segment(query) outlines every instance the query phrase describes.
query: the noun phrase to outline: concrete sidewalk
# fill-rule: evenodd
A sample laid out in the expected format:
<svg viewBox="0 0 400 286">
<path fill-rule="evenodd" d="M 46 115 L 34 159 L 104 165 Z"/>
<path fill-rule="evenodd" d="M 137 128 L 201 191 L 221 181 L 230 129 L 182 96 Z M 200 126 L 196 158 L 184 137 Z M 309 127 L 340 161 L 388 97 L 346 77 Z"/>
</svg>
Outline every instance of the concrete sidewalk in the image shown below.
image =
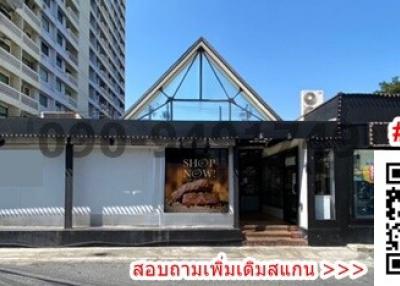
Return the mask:
<svg viewBox="0 0 400 286">
<path fill-rule="evenodd" d="M 251 257 L 259 259 L 309 260 L 327 260 L 332 261 L 341 260 L 346 261 L 355 260 L 364 262 L 369 267 L 373 267 L 373 246 L 367 245 L 350 245 L 346 247 L 139 247 L 108 248 L 102 247 L 80 248 L 35 248 L 37 249 L 6 248 L 0 249 L 0 264 L 40 263 L 41 262 L 62 262 L 66 263 L 83 262 L 105 262 L 126 261 L 143 258 L 152 259 L 210 259 L 216 257 L 218 253 L 222 252 L 226 253 L 228 258 L 242 258 Z"/>
</svg>

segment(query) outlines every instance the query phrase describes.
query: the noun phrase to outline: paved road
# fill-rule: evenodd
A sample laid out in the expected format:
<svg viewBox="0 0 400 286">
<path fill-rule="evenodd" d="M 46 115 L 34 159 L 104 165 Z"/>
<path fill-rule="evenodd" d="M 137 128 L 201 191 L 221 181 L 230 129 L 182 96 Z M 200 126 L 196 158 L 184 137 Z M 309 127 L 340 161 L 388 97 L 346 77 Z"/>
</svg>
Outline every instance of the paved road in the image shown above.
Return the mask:
<svg viewBox="0 0 400 286">
<path fill-rule="evenodd" d="M 139 283 L 130 280 L 128 276 L 128 269 L 129 261 L 124 262 L 120 261 L 116 263 L 108 262 L 62 263 L 27 263 L 13 265 L 7 264 L 0 264 L 0 285 L 17 285 L 46 286 L 50 285 L 61 286 L 89 285 L 119 286 L 132 285 L 139 286 L 143 285 L 150 286 L 165 286 L 186 285 L 195 286 L 199 285 L 203 286 L 222 285 L 226 286 L 235 285 L 274 285 L 272 286 L 285 285 L 337 285 L 366 286 L 373 285 L 373 269 L 370 269 L 367 275 L 353 281 L 348 278 L 338 281 L 334 279 L 329 279 L 324 281 L 318 280 L 311 282 L 208 282 L 145 282 Z"/>
</svg>

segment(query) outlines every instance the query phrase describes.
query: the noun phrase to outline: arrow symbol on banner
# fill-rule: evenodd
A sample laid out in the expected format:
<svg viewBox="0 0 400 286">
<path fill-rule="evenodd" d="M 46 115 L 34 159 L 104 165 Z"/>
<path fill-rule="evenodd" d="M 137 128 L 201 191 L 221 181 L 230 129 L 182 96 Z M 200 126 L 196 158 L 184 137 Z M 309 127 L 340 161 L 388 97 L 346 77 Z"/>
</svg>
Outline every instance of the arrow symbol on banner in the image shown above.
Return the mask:
<svg viewBox="0 0 400 286">
<path fill-rule="evenodd" d="M 352 279 L 356 279 L 367 274 L 368 270 L 367 266 L 361 263 L 352 261 L 354 262 L 351 262 L 354 270 L 355 270 L 354 272 L 350 274 L 350 278 Z"/>
<path fill-rule="evenodd" d="M 320 269 L 324 271 L 321 271 L 320 276 L 321 279 L 327 279 L 335 275 L 335 265 L 332 264 L 328 262 L 324 261 L 320 263 Z"/>
<path fill-rule="evenodd" d="M 336 269 L 326 264 L 324 264 L 324 267 L 328 269 L 328 270 L 323 273 L 325 276 L 331 273 Z"/>
<path fill-rule="evenodd" d="M 341 271 L 337 273 L 336 277 L 337 279 L 341 279 L 345 277 L 351 273 L 347 273 L 349 272 L 349 267 L 348 267 L 343 263 L 341 262 L 336 265 L 341 269 Z"/>
<path fill-rule="evenodd" d="M 339 280 L 349 276 L 349 278 L 353 280 L 365 275 L 369 271 L 365 264 L 355 261 L 351 261 L 346 263 L 342 261 L 336 261 L 335 263 L 331 263 L 326 261 L 320 261 L 320 278 L 324 280 L 335 276 L 335 278 Z"/>
</svg>

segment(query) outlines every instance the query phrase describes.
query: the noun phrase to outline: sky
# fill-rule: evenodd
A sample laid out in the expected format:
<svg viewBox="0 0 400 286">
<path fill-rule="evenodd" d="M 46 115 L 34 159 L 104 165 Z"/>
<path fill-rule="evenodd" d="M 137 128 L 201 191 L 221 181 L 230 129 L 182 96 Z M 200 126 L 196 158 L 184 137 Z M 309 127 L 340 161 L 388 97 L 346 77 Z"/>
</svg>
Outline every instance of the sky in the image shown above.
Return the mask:
<svg viewBox="0 0 400 286">
<path fill-rule="evenodd" d="M 358 92 L 367 93 L 376 91 L 379 87 L 379 83 L 400 74 L 400 44 L 398 14 L 400 10 L 400 0 L 394 0 L 237 0 L 127 0 L 126 23 L 126 110 L 181 56 L 194 41 L 201 36 L 205 37 L 225 59 L 264 99 L 284 120 L 295 120 L 300 114 L 300 90 L 305 89 L 324 89 L 325 101 L 340 92 Z"/>
</svg>

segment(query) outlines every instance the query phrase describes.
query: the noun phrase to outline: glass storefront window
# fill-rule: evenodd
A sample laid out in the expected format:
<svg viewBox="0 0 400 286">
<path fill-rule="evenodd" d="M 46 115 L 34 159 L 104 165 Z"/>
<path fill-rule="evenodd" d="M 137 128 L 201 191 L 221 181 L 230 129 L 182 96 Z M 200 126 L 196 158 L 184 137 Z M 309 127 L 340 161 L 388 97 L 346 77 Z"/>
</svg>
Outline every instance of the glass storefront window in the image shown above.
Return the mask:
<svg viewBox="0 0 400 286">
<path fill-rule="evenodd" d="M 315 151 L 314 161 L 315 167 L 315 216 L 316 220 L 335 220 L 335 193 L 334 170 L 334 155 L 333 151 L 328 149 Z"/>
<path fill-rule="evenodd" d="M 353 156 L 353 177 L 354 187 L 353 192 L 354 200 L 353 198 L 354 206 L 354 217 L 358 219 L 364 219 L 373 218 L 374 210 L 374 154 L 373 150 L 355 150 Z"/>
</svg>

